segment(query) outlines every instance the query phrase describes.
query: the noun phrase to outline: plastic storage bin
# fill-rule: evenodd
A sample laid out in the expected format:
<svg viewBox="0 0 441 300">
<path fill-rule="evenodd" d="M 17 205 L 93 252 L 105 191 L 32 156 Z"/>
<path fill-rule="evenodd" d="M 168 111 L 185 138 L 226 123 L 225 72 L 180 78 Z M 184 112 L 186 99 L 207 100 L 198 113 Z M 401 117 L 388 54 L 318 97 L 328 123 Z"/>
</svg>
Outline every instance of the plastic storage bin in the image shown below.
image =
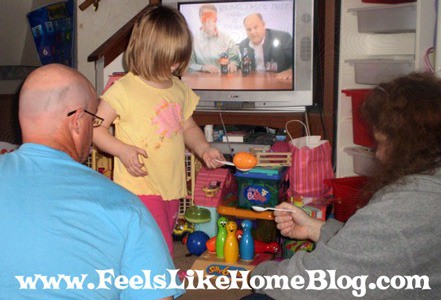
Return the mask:
<svg viewBox="0 0 441 300">
<path fill-rule="evenodd" d="M 345 222 L 360 208 L 366 204 L 370 197 L 370 195 L 364 193 L 363 188 L 367 182 L 367 178 L 363 176 L 356 176 L 352 177 L 327 179 L 324 180 L 325 184 L 333 188 L 333 193 L 335 198 L 334 205 L 334 218 L 341 222 Z"/>
<path fill-rule="evenodd" d="M 362 2 L 367 3 L 387 4 L 396 4 L 412 2 L 416 2 L 416 0 L 362 0 Z"/>
<path fill-rule="evenodd" d="M 373 89 L 349 89 L 347 90 L 341 90 L 345 95 L 351 97 L 352 105 L 353 131 L 353 141 L 355 144 L 367 147 L 372 148 L 376 147 L 376 143 L 368 127 L 362 119 L 359 112 L 361 104 L 362 104 L 366 97 Z"/>
<path fill-rule="evenodd" d="M 286 190 L 282 181 L 284 170 L 282 169 L 271 169 L 255 168 L 247 172 L 237 172 L 235 174 L 238 184 L 238 199 L 239 197 L 238 206 L 240 208 L 251 209 L 252 206 L 270 207 L 274 207 L 281 201 Z"/>
<path fill-rule="evenodd" d="M 205 232 L 211 239 L 211 237 L 216 236 L 218 229 L 217 222 L 219 218 L 219 215 L 215 207 L 201 206 L 199 207 L 209 210 L 211 215 L 211 219 L 209 222 L 201 223 L 195 223 L 195 230 Z"/>
<path fill-rule="evenodd" d="M 366 84 L 377 85 L 383 82 L 389 81 L 400 76 L 408 74 L 415 70 L 415 62 L 413 56 L 410 58 L 394 58 L 396 57 L 386 58 L 358 59 L 346 60 L 346 62 L 354 64 L 355 82 L 359 84 Z"/>
<path fill-rule="evenodd" d="M 375 156 L 375 154 L 371 149 L 362 147 L 350 147 L 343 150 L 349 154 L 353 157 L 353 168 L 355 173 L 359 175 L 366 176 L 373 176 L 378 168 L 378 162 Z"/>
<path fill-rule="evenodd" d="M 393 33 L 416 32 L 416 3 L 408 3 L 406 4 L 402 4 L 385 7 L 384 6 L 378 7 L 367 7 L 350 9 L 347 11 L 357 13 L 358 28 L 358 32 L 363 33 Z"/>
</svg>

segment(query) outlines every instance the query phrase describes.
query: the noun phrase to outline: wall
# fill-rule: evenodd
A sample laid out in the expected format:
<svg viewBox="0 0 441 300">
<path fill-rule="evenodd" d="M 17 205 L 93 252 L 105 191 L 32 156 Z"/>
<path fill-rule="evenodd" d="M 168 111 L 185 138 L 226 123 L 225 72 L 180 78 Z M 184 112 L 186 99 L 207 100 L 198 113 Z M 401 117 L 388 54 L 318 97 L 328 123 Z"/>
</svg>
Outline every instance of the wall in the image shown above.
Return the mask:
<svg viewBox="0 0 441 300">
<path fill-rule="evenodd" d="M 26 33 L 28 30 L 26 15 L 31 9 L 32 1 L 16 0 L 0 0 L 0 7 L 2 8 L 0 14 L 0 24 L 2 29 L 0 31 L 0 55 L 0 65 L 21 65 L 22 53 L 21 49 L 23 49 L 25 44 Z"/>
<path fill-rule="evenodd" d="M 350 9 L 358 8 L 381 7 L 381 5 L 364 3 L 360 0 L 343 0 L 341 7 L 340 40 L 338 84 L 338 106 L 336 122 L 337 126 L 336 138 L 337 142 L 335 148 L 337 177 L 344 177 L 356 175 L 354 171 L 354 158 L 345 151 L 346 148 L 359 147 L 353 143 L 352 112 L 352 106 L 351 99 L 340 91 L 347 89 L 370 89 L 377 86 L 373 84 L 357 83 L 355 80 L 354 65 L 346 60 L 412 55 L 415 59 L 415 70 L 424 71 L 424 56 L 428 48 L 433 46 L 436 14 L 435 0 L 417 0 L 416 7 L 416 31 L 411 33 L 402 32 L 390 33 L 358 33 L 357 17 Z M 362 165 L 370 165 L 369 156 L 359 156 Z M 391 7 L 383 4 L 384 8 Z"/>
<path fill-rule="evenodd" d="M 0 12 L 0 25 L 2 29 L 0 32 L 0 40 L 8 42 L 2 42 L 0 46 L 0 65 L 19 65 L 38 66 L 40 63 L 35 47 L 27 19 L 26 14 L 33 10 L 46 5 L 58 2 L 60 0 L 0 0 L 0 5 L 2 9 Z"/>
<path fill-rule="evenodd" d="M 141 9 L 148 5 L 148 0 L 106 0 L 100 2 L 98 10 L 96 12 L 91 5 L 86 11 L 77 10 L 78 60 L 78 70 L 82 72 L 93 84 L 95 81 L 95 73 L 94 64 L 87 61 L 87 57 L 118 30 L 129 20 L 135 16 Z M 77 5 L 82 3 L 82 0 L 78 0 Z"/>
<path fill-rule="evenodd" d="M 77 22 L 78 69 L 88 77 L 93 83 L 95 79 L 94 70 L 94 64 L 87 61 L 87 56 L 97 48 L 108 38 L 124 25 L 124 24 L 149 3 L 149 0 L 109 0 L 101 1 L 96 12 L 92 5 L 84 11 L 79 10 L 78 7 L 84 0 L 77 0 Z M 49 4 L 59 2 L 59 0 L 0 0 L 0 24 L 2 29 L 0 32 L 0 39 L 2 42 L 0 46 L 0 65 L 40 65 L 28 24 L 26 14 L 36 8 Z"/>
</svg>

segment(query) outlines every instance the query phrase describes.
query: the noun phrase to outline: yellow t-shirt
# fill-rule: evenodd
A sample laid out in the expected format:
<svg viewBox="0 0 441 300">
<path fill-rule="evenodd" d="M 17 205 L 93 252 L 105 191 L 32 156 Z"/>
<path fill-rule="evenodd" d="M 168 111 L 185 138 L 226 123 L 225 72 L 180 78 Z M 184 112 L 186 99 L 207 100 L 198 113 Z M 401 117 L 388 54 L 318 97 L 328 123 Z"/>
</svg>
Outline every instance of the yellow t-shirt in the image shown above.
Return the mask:
<svg viewBox="0 0 441 300">
<path fill-rule="evenodd" d="M 185 196 L 187 192 L 185 162 L 185 148 L 183 132 L 183 123 L 191 116 L 200 98 L 184 83 L 174 76 L 172 88 L 160 89 L 151 86 L 130 72 L 114 83 L 102 96 L 103 100 L 110 104 L 112 108 L 116 110 L 117 117 L 114 122 L 115 126 L 115 137 L 125 143 L 133 145 L 146 150 L 148 158 L 140 157 L 148 173 L 146 177 L 135 177 L 129 174 L 119 159 L 115 157 L 114 176 L 114 181 L 138 195 L 159 195 L 165 200 L 177 199 Z"/>
</svg>

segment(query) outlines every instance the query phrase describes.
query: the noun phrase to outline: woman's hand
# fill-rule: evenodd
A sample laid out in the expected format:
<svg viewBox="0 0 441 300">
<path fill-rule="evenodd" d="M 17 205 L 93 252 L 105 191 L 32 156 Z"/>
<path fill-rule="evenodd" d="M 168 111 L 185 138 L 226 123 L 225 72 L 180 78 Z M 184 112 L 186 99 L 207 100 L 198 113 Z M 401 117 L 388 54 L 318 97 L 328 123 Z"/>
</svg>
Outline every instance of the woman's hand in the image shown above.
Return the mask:
<svg viewBox="0 0 441 300">
<path fill-rule="evenodd" d="M 320 236 L 320 231 L 322 226 L 324 222 L 310 217 L 309 215 L 300 208 L 286 202 L 284 202 L 279 205 L 275 208 L 287 209 L 292 211 L 291 212 L 281 211 L 275 211 L 274 214 L 277 227 L 280 231 L 282 235 L 291 238 L 303 240 L 308 239 L 317 242 Z"/>
<path fill-rule="evenodd" d="M 144 169 L 144 164 L 140 160 L 139 154 L 147 158 L 147 154 L 145 150 L 132 145 L 124 144 L 124 146 L 119 149 L 119 153 L 117 155 L 127 170 L 132 176 L 139 177 L 145 176 L 149 173 Z"/>
</svg>

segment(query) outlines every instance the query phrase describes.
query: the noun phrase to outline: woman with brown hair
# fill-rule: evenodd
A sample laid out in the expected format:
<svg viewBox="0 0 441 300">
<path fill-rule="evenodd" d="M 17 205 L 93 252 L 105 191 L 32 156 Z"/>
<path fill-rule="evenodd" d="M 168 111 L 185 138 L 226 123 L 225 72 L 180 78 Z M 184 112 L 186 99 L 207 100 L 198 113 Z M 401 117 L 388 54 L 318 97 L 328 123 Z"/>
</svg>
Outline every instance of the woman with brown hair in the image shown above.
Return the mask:
<svg viewBox="0 0 441 300">
<path fill-rule="evenodd" d="M 292 299 L 344 299 L 356 297 L 365 297 L 369 299 L 441 299 L 441 240 L 439 236 L 441 229 L 441 79 L 427 73 L 412 73 L 376 87 L 362 105 L 361 113 L 371 128 L 378 144 L 376 155 L 381 167 L 369 187 L 373 195 L 368 204 L 356 212 L 345 224 L 332 219 L 325 222 L 311 218 L 300 209 L 288 203 L 282 203 L 277 207 L 291 210 L 291 212 L 275 212 L 277 226 L 283 236 L 296 239 L 309 239 L 317 242 L 315 250 L 309 253 L 304 251 L 297 252 L 290 260 L 265 262 L 256 267 L 252 276 L 284 276 L 291 280 L 274 288 L 255 291 L 266 295 L 253 294 L 245 299 Z"/>
</svg>

